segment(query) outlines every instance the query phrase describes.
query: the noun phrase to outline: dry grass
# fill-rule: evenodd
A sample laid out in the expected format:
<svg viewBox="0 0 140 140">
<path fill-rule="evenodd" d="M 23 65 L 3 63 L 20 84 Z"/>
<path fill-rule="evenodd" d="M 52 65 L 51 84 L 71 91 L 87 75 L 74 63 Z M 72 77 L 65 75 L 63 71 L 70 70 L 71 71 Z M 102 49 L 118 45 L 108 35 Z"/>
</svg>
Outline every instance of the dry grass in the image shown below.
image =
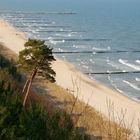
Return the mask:
<svg viewBox="0 0 140 140">
<path fill-rule="evenodd" d="M 15 60 L 19 59 L 18 58 L 18 57 L 13 51 L 6 47 L 4 47 L 1 43 L 0 45 L 0 54 L 2 54 L 7 58 L 10 60 L 10 59 Z"/>
<path fill-rule="evenodd" d="M 49 89 L 49 91 L 47 92 L 40 92 L 43 94 L 49 99 L 50 98 L 54 105 L 64 110 L 71 115 L 75 123 L 75 126 L 81 128 L 85 128 L 81 130 L 87 131 L 86 132 L 87 134 L 97 136 L 101 136 L 103 140 L 129 140 L 131 136 L 132 137 L 133 137 L 132 128 L 133 119 L 132 122 L 130 124 L 129 128 L 126 127 L 125 122 L 125 112 L 122 111 L 122 115 L 121 116 L 117 115 L 118 123 L 119 124 L 115 123 L 116 118 L 115 120 L 114 114 L 113 105 L 114 104 L 109 101 L 107 102 L 108 112 L 108 119 L 99 112 L 97 111 L 93 108 L 82 102 L 78 100 L 78 94 L 80 93 L 77 93 L 76 97 L 73 96 L 70 92 L 70 91 L 64 89 L 55 84 L 53 84 L 45 80 L 38 78 L 37 80 L 36 78 L 35 86 L 37 85 L 42 87 L 42 89 Z M 76 91 L 81 91 L 77 88 L 78 90 Z"/>
</svg>

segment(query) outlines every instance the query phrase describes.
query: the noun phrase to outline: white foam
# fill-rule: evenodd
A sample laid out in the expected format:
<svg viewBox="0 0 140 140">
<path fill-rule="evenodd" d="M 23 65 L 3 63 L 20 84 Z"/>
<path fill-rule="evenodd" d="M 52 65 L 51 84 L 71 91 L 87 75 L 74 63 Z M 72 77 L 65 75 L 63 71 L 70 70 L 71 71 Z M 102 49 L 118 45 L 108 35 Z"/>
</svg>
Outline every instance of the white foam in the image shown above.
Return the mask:
<svg viewBox="0 0 140 140">
<path fill-rule="evenodd" d="M 81 64 L 85 64 L 85 62 L 83 61 L 81 61 Z"/>
<path fill-rule="evenodd" d="M 66 40 L 62 40 L 63 44 L 65 41 Z"/>
<path fill-rule="evenodd" d="M 63 49 L 59 48 L 57 49 L 62 52 L 63 52 Z"/>
<path fill-rule="evenodd" d="M 30 31 L 34 34 L 38 33 L 34 30 L 32 30 Z"/>
<path fill-rule="evenodd" d="M 39 27 L 39 30 L 41 30 L 45 28 Z"/>
<path fill-rule="evenodd" d="M 135 80 L 139 82 L 140 82 L 140 78 L 137 78 L 136 76 Z"/>
<path fill-rule="evenodd" d="M 78 58 L 75 60 L 80 61 L 82 60 Z"/>
<path fill-rule="evenodd" d="M 106 48 L 109 50 L 111 50 L 111 47 L 109 46 Z"/>
<path fill-rule="evenodd" d="M 117 91 L 123 94 L 124 92 L 121 90 L 117 88 L 116 89 Z"/>
<path fill-rule="evenodd" d="M 27 27 L 28 32 L 33 33 L 31 34 L 36 34 L 37 32 L 35 30 L 28 28 Z"/>
<path fill-rule="evenodd" d="M 57 43 L 56 41 L 50 40 L 49 41 L 50 43 L 54 45 L 58 44 Z"/>
<path fill-rule="evenodd" d="M 112 62 L 107 59 L 107 64 L 112 66 L 113 67 L 117 69 L 119 69 L 118 65 L 113 62 Z"/>
<path fill-rule="evenodd" d="M 97 51 L 107 51 L 111 49 L 109 48 L 102 49 L 104 48 L 102 48 L 92 47 L 92 50 Z"/>
<path fill-rule="evenodd" d="M 135 85 L 134 84 L 129 82 L 125 80 L 122 81 L 127 84 L 131 87 L 137 90 L 138 91 L 140 91 L 140 88 L 139 88 Z"/>
<path fill-rule="evenodd" d="M 90 68 L 86 65 L 82 65 L 83 68 L 87 69 Z"/>
<path fill-rule="evenodd" d="M 92 58 L 91 60 L 90 58 L 90 61 L 93 65 L 95 63 Z"/>
<path fill-rule="evenodd" d="M 56 45 L 58 43 L 64 43 L 66 41 L 64 39 L 59 41 L 52 40 L 54 39 L 52 37 L 48 37 L 49 42 L 52 44 Z"/>
<path fill-rule="evenodd" d="M 116 84 L 115 84 L 113 80 L 111 80 L 111 75 L 108 75 L 108 78 L 112 86 L 119 92 L 123 94 L 124 94 L 124 92 L 118 88 Z"/>
<path fill-rule="evenodd" d="M 68 37 L 71 37 L 72 35 L 73 34 L 68 34 Z"/>
<path fill-rule="evenodd" d="M 66 37 L 67 35 L 66 34 L 62 34 L 56 33 L 55 36 L 62 37 Z"/>
<path fill-rule="evenodd" d="M 61 27 L 60 31 L 64 31 L 63 27 L 62 29 Z"/>
<path fill-rule="evenodd" d="M 111 73 L 111 71 L 107 70 L 107 73 Z"/>
<path fill-rule="evenodd" d="M 108 56 L 107 59 L 108 64 L 110 61 Z"/>
<path fill-rule="evenodd" d="M 136 63 L 140 64 L 140 60 L 136 60 Z"/>
<path fill-rule="evenodd" d="M 52 39 L 52 37 L 48 37 L 48 41 L 50 39 Z"/>
<path fill-rule="evenodd" d="M 136 65 L 130 63 L 129 64 L 127 60 L 125 60 L 119 59 L 119 61 L 120 63 L 132 68 L 139 71 L 140 69 L 140 67 Z"/>
<path fill-rule="evenodd" d="M 95 52 L 91 53 L 94 55 L 97 53 Z"/>
<path fill-rule="evenodd" d="M 50 43 L 55 45 L 59 43 L 64 43 L 65 41 L 66 40 L 59 41 L 55 41 L 52 39 L 49 40 Z"/>
<path fill-rule="evenodd" d="M 74 43 L 73 47 L 76 48 L 82 48 L 80 49 L 87 47 L 84 45 L 75 45 Z"/>
</svg>

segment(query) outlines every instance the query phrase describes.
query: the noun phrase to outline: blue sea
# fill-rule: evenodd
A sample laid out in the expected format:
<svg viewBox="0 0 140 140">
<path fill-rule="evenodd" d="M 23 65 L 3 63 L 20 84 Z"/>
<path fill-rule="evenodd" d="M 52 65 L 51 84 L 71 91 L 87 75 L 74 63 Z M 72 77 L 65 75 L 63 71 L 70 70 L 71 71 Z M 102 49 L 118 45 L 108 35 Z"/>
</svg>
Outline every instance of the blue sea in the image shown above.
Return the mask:
<svg viewBox="0 0 140 140">
<path fill-rule="evenodd" d="M 42 39 L 46 41 L 46 43 L 52 47 L 55 55 L 60 58 L 67 61 L 73 63 L 76 67 L 78 69 L 87 75 L 92 79 L 95 79 L 100 82 L 111 88 L 116 90 L 125 95 L 135 100 L 140 101 L 140 0 L 29 0 L 23 0 L 25 1 L 17 0 L 6 0 L 0 2 L 0 17 L 3 18 L 21 31 L 25 32 L 29 38 Z"/>
</svg>

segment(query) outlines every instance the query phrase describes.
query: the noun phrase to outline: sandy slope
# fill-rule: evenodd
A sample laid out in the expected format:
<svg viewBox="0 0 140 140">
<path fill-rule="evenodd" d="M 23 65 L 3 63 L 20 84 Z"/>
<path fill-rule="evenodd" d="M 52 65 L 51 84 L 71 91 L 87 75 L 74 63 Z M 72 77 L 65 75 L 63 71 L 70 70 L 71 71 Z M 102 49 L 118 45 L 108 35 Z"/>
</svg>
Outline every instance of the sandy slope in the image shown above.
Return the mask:
<svg viewBox="0 0 140 140">
<path fill-rule="evenodd" d="M 26 39 L 24 33 L 18 31 L 14 28 L 11 26 L 6 22 L 4 20 L 0 19 L 0 43 L 2 43 L 10 49 L 17 53 L 18 54 L 20 50 L 22 50 L 24 47 L 24 43 Z"/>
<path fill-rule="evenodd" d="M 63 88 L 71 90 L 73 94 L 76 94 L 77 89 L 79 98 L 95 108 L 106 116 L 108 116 L 108 109 L 107 105 L 109 101 L 112 104 L 110 108 L 111 111 L 114 107 L 114 114 L 117 115 L 122 116 L 122 109 L 124 113 L 126 110 L 125 118 L 126 122 L 129 122 L 128 125 L 133 119 L 134 121 L 133 129 L 138 130 L 137 127 L 137 121 L 140 116 L 140 103 L 133 101 L 130 99 L 106 87 L 95 81 L 91 80 L 80 72 L 75 69 L 73 65 L 58 59 L 57 60 L 57 61 L 53 63 L 53 68 L 56 72 L 56 78 L 57 84 L 63 87 Z M 4 45 L 12 50 L 16 53 L 18 54 L 18 52 L 24 48 L 24 44 L 26 40 L 25 35 L 25 34 L 18 31 L 6 22 L 4 20 L 0 20 L 0 40 L 3 44 Z"/>
</svg>

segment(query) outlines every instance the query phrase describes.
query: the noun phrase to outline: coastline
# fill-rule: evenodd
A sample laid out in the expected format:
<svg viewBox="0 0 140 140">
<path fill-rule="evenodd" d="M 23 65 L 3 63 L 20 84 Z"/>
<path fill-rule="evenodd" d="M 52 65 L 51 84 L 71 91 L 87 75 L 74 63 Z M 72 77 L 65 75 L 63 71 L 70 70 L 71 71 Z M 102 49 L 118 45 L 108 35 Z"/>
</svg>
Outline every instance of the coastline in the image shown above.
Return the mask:
<svg viewBox="0 0 140 140">
<path fill-rule="evenodd" d="M 113 106 L 111 106 L 114 110 L 115 114 L 120 116 L 124 114 L 122 114 L 122 110 L 127 110 L 127 112 L 125 116 L 126 122 L 127 122 L 131 123 L 132 122 L 135 116 L 135 120 L 133 128 L 135 130 L 137 130 L 137 121 L 140 115 L 140 103 L 137 102 L 120 93 L 117 92 L 101 84 L 96 81 L 90 79 L 85 75 L 80 72 L 80 71 L 76 70 L 74 66 L 68 62 L 58 59 L 56 59 L 52 66 L 53 68 L 56 72 L 56 83 L 65 89 L 70 90 L 72 94 L 75 94 L 76 96 L 78 91 L 78 95 L 79 99 L 83 101 L 93 107 L 99 111 L 108 118 L 108 104 L 106 103 L 109 103 Z M 8 23 L 4 20 L 0 20 L 0 42 L 13 51 L 17 54 L 24 48 L 24 44 L 26 40 L 25 34 L 18 31 Z"/>
</svg>

